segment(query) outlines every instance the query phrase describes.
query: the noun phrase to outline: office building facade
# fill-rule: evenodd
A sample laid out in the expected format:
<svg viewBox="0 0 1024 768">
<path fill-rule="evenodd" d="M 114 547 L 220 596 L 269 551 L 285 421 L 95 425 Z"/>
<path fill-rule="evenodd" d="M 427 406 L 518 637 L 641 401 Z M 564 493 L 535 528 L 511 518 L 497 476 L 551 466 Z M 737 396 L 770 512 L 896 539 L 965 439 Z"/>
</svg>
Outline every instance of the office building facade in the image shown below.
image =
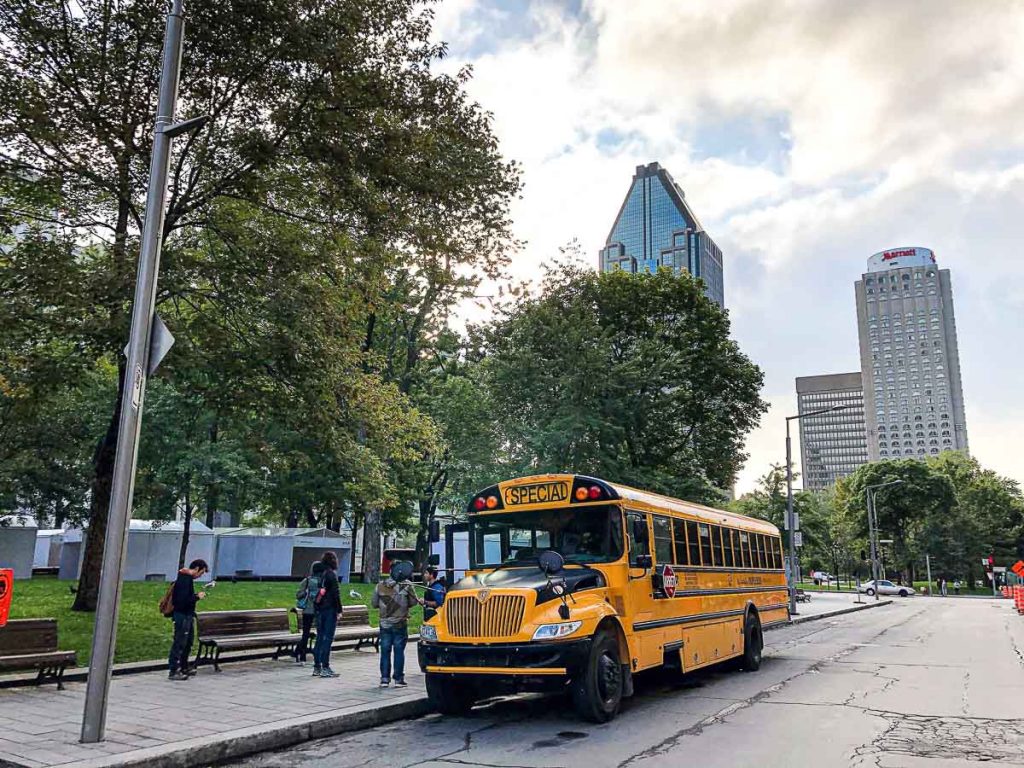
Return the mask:
<svg viewBox="0 0 1024 768">
<path fill-rule="evenodd" d="M 869 460 L 931 456 L 947 450 L 969 451 L 950 274 L 948 269 L 938 269 L 934 253 L 926 248 L 908 247 L 880 252 L 869 258 L 866 271 L 855 285 Z"/>
<path fill-rule="evenodd" d="M 847 476 L 868 461 L 868 453 L 862 377 L 860 372 L 798 377 L 796 381 L 799 415 L 836 407 L 843 409 L 808 417 L 799 419 L 802 482 L 806 490 L 822 490 L 834 484 L 837 479 Z"/>
<path fill-rule="evenodd" d="M 630 188 L 621 206 L 599 258 L 599 267 L 602 271 L 625 270 L 631 272 L 654 271 L 663 266 L 677 272 L 687 272 L 704 280 L 706 295 L 724 309 L 723 259 L 721 251 L 705 231 L 686 201 L 684 192 L 659 163 L 637 166 Z"/>
</svg>

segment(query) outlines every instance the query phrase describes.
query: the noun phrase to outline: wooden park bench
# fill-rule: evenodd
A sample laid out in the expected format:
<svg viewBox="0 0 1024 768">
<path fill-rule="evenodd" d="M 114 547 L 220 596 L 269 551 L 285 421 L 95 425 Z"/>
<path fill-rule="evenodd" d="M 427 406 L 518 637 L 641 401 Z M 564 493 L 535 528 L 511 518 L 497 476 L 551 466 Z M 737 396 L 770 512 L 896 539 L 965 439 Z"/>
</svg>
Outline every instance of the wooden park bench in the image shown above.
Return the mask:
<svg viewBox="0 0 1024 768">
<path fill-rule="evenodd" d="M 811 595 L 806 592 L 802 589 L 795 589 L 795 598 L 796 602 L 811 602 Z"/>
<path fill-rule="evenodd" d="M 369 625 L 369 609 L 364 605 L 344 605 L 342 614 L 335 632 L 334 643 L 356 641 L 356 650 L 360 649 L 364 644 L 371 644 L 379 653 L 379 636 L 378 629 Z M 315 624 L 311 637 L 315 638 Z M 293 608 L 292 612 L 298 614 L 297 609 Z"/>
<path fill-rule="evenodd" d="M 196 613 L 198 644 L 195 666 L 211 662 L 218 672 L 221 652 L 269 648 L 275 648 L 273 659 L 277 659 L 282 652 L 294 649 L 301 640 L 301 634 L 293 632 L 291 628 L 288 609 L 282 608 L 271 609 L 214 611 Z"/>
<path fill-rule="evenodd" d="M 67 667 L 76 665 L 76 651 L 58 651 L 57 620 L 52 618 L 11 620 L 0 629 L 0 672 L 37 669 L 38 673 L 36 681 L 37 685 L 48 679 L 56 681 L 58 690 L 63 690 L 63 674 Z"/>
</svg>

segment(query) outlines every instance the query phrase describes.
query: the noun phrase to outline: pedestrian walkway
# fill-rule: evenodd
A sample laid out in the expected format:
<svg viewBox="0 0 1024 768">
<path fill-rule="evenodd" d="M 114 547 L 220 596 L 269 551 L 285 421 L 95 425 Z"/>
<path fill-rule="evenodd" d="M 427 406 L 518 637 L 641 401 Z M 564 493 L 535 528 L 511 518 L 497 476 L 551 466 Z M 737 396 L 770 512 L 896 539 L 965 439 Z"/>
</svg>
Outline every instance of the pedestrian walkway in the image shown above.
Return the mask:
<svg viewBox="0 0 1024 768">
<path fill-rule="evenodd" d="M 189 681 L 169 682 L 164 671 L 116 677 L 111 684 L 105 742 L 97 744 L 78 743 L 86 684 L 70 682 L 62 692 L 51 686 L 0 690 L 0 768 L 50 766 L 162 766 L 195 765 L 422 714 L 426 709 L 423 680 L 415 661 L 415 644 L 410 644 L 407 656 L 407 688 L 379 688 L 378 654 L 371 651 L 335 651 L 332 660 L 338 679 L 312 678 L 310 666 L 299 666 L 290 661 L 265 660 L 224 665 L 220 674 L 205 666 Z"/>
</svg>

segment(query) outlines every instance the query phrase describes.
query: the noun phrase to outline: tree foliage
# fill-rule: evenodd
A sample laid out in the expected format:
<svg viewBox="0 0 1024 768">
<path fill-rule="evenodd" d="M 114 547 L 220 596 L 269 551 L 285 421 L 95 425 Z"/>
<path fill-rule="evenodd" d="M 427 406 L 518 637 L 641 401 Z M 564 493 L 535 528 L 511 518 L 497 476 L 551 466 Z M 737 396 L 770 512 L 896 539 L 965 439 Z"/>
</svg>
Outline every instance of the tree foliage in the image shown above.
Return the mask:
<svg viewBox="0 0 1024 768">
<path fill-rule="evenodd" d="M 508 466 L 513 473 L 568 471 L 589 473 L 683 498 L 720 501 L 744 459 L 743 439 L 766 408 L 758 393 L 763 375 L 729 337 L 728 315 L 704 296 L 702 283 L 686 275 L 676 276 L 665 270 L 654 274 L 596 273 L 566 264 L 547 273 L 538 294 L 518 297 L 493 324 L 478 331 L 487 383 Z"/>
</svg>

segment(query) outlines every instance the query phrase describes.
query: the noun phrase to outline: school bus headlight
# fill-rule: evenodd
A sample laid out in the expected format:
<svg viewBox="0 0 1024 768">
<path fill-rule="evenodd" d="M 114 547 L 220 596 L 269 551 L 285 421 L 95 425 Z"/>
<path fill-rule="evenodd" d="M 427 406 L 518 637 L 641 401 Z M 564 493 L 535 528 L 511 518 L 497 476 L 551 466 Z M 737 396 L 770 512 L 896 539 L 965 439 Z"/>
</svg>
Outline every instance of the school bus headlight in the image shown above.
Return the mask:
<svg viewBox="0 0 1024 768">
<path fill-rule="evenodd" d="M 420 638 L 427 642 L 437 642 L 437 628 L 429 624 L 423 624 L 420 628 Z"/>
<path fill-rule="evenodd" d="M 582 625 L 582 621 L 574 621 L 570 622 L 540 625 L 534 633 L 533 640 L 541 640 L 556 639 L 564 637 L 576 632 Z"/>
</svg>

